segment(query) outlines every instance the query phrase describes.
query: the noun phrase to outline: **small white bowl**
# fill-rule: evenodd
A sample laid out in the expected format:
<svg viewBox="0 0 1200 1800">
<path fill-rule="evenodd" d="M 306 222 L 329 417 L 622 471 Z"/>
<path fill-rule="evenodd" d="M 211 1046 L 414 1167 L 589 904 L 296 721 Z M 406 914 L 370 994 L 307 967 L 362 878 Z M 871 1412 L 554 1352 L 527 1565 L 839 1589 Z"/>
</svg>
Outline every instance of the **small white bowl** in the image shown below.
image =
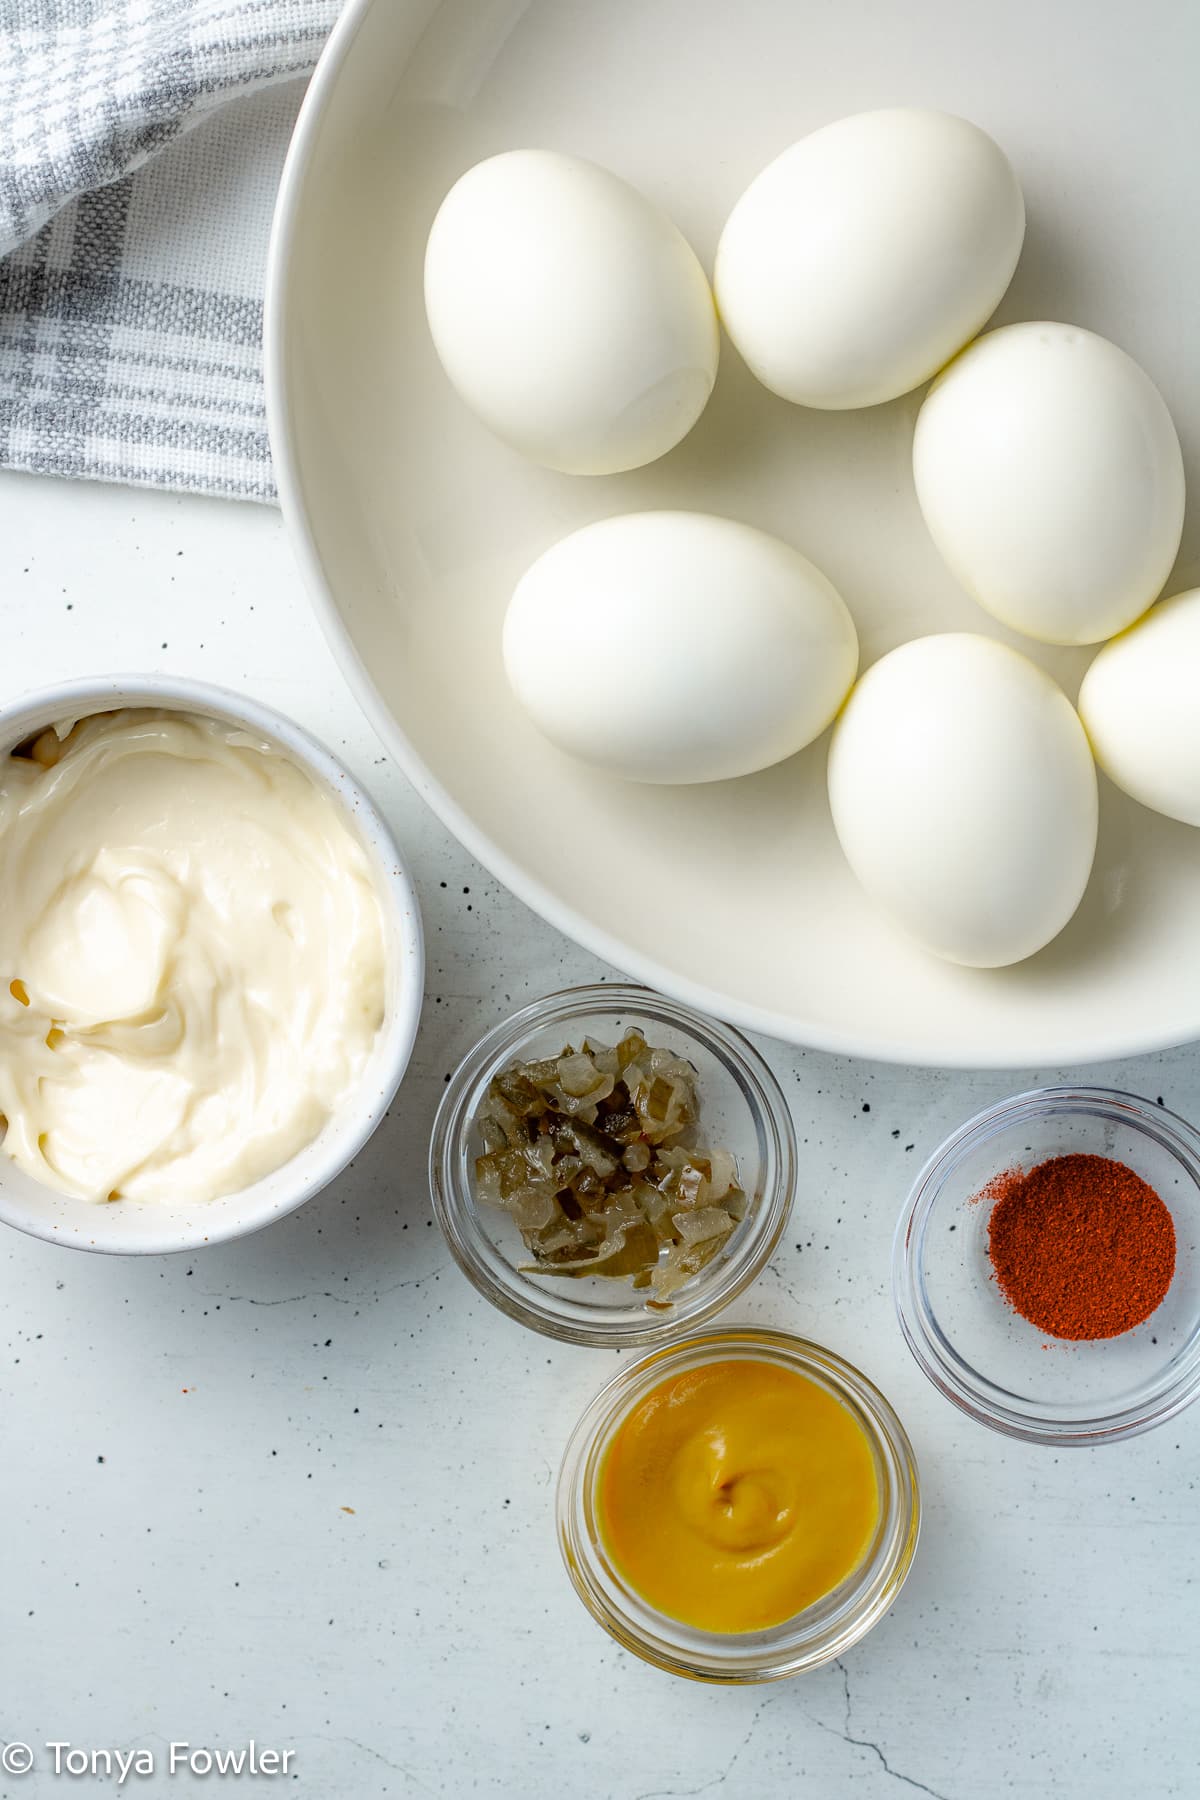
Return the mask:
<svg viewBox="0 0 1200 1800">
<path fill-rule="evenodd" d="M 371 801 L 333 757 L 295 724 L 261 703 L 217 687 L 179 677 L 117 676 L 58 684 L 0 705 L 0 756 L 54 722 L 123 707 L 143 707 L 197 714 L 243 726 L 267 739 L 311 776 L 341 807 L 370 859 L 380 896 L 386 937 L 387 975 L 384 1022 L 356 1093 L 311 1143 L 274 1172 L 244 1189 L 205 1204 L 149 1203 L 124 1199 L 106 1206 L 61 1194 L 26 1175 L 0 1150 L 0 1221 L 47 1241 L 79 1249 L 118 1254 L 153 1254 L 189 1250 L 246 1235 L 297 1209 L 334 1179 L 363 1146 L 384 1116 L 405 1071 L 417 1033 L 423 993 L 424 953 L 419 904 L 387 825 Z"/>
</svg>

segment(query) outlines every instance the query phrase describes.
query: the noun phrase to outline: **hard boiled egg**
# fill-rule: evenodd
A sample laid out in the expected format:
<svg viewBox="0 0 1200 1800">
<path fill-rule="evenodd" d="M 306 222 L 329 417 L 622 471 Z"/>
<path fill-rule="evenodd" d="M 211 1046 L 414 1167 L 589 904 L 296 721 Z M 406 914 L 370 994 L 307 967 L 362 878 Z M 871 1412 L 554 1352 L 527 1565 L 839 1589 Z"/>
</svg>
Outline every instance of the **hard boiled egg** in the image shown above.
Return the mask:
<svg viewBox="0 0 1200 1800">
<path fill-rule="evenodd" d="M 1099 652 L 1083 680 L 1078 707 L 1100 767 L 1119 787 L 1150 809 L 1193 826 L 1200 826 L 1200 701 L 1197 693 L 1200 670 L 1200 589 L 1192 589 L 1163 601 Z"/>
<path fill-rule="evenodd" d="M 719 333 L 709 284 L 692 249 L 666 214 L 616 175 L 579 158 L 528 148 L 498 155 L 468 170 L 451 189 L 437 213 L 428 241 L 424 278 L 427 317 L 438 356 L 462 399 L 496 435 L 536 462 L 575 474 L 607 474 L 638 467 L 665 454 L 691 429 L 707 403 L 718 369 Z"/>
<path fill-rule="evenodd" d="M 841 597 L 822 573 L 790 545 L 747 525 L 703 514 L 660 512 L 611 518 L 576 531 L 542 555 L 517 584 L 502 631 L 504 663 L 514 692 L 542 733 L 564 751 L 617 775 L 644 782 L 695 783 L 749 774 L 792 755 L 816 738 L 831 721 L 854 679 L 858 652 L 856 630 Z"/>
<path fill-rule="evenodd" d="M 869 406 L 895 398 L 928 380 L 982 327 L 1009 286 L 1024 241 L 1024 205 L 1018 182 L 1002 151 L 986 133 L 962 118 L 923 109 L 887 109 L 844 118 L 801 139 L 762 171 L 737 202 L 721 235 L 713 279 L 720 315 L 734 344 L 759 380 L 788 400 L 814 408 L 839 409 Z"/>
<path fill-rule="evenodd" d="M 980 967 L 1008 965 L 1029 956 L 1055 937 L 1074 914 L 1089 879 L 1097 839 L 1097 781 L 1084 729 L 1066 697 L 1047 674 L 1009 647 L 971 634 L 946 634 L 911 641 L 882 658 L 857 684 L 834 731 L 829 760 L 829 792 L 836 832 L 851 867 L 867 892 L 928 949 L 953 962 Z"/>
<path fill-rule="evenodd" d="M 1010 627 L 1049 644 L 1083 645 L 1110 637 L 1136 619 L 1160 592 L 1178 551 L 1184 514 L 1184 472 L 1179 442 L 1165 401 L 1141 367 L 1110 341 L 1071 325 L 1023 322 L 990 332 L 966 349 L 937 380 L 921 408 L 915 432 L 913 462 L 917 495 L 928 529 L 949 568 L 984 608 Z"/>
</svg>

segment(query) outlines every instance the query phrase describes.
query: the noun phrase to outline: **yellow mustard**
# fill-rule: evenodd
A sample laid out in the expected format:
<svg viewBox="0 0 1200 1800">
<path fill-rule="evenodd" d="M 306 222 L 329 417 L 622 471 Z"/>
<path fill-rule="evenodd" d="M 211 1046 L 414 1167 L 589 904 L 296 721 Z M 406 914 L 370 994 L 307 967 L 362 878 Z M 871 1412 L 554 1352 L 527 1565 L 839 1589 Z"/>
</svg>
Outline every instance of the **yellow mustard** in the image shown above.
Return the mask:
<svg viewBox="0 0 1200 1800">
<path fill-rule="evenodd" d="M 879 1523 L 880 1500 L 874 1455 L 864 1430 L 841 1401 L 807 1376 L 763 1360 L 735 1359 L 712 1363 L 665 1380 L 635 1405 L 617 1428 L 602 1465 L 597 1496 L 600 1533 L 615 1566 L 648 1604 L 676 1620 L 713 1633 L 743 1633 L 777 1626 L 832 1591 L 861 1564 Z"/>
</svg>

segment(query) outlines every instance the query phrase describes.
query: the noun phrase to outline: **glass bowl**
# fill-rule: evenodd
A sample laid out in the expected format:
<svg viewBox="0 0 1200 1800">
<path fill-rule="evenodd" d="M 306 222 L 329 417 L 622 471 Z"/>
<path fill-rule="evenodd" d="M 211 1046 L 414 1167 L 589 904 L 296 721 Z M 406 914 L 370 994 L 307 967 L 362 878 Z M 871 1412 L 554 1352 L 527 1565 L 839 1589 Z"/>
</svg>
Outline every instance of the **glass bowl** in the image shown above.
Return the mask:
<svg viewBox="0 0 1200 1800">
<path fill-rule="evenodd" d="M 788 1219 L 795 1185 L 795 1136 L 784 1095 L 762 1058 L 739 1033 L 638 986 L 599 983 L 556 993 L 529 1005 L 486 1034 L 453 1073 L 435 1121 L 430 1152 L 430 1179 L 436 1215 L 456 1260 L 480 1293 L 512 1318 L 550 1336 L 575 1343 L 611 1347 L 653 1344 L 709 1318 L 745 1289 L 766 1264 Z M 747 1196 L 747 1212 L 717 1257 L 673 1296 L 671 1307 L 651 1312 L 626 1280 L 587 1277 L 568 1279 L 518 1270 L 527 1254 L 515 1224 L 503 1211 L 475 1201 L 472 1168 L 480 1149 L 475 1116 L 492 1077 L 514 1061 L 556 1055 L 585 1036 L 611 1046 L 632 1025 L 641 1029 L 651 1046 L 664 1046 L 686 1059 L 696 1070 L 701 1134 L 710 1145 L 727 1147 L 737 1159 L 739 1181 Z"/>
<path fill-rule="evenodd" d="M 978 1421 L 1012 1437 L 1062 1446 L 1103 1444 L 1132 1436 L 1166 1421 L 1195 1399 L 1200 1383 L 1200 1133 L 1185 1120 L 1144 1099 L 1108 1089 L 1060 1087 L 1036 1090 L 1005 1101 L 968 1121 L 939 1148 L 920 1174 L 898 1225 L 893 1256 L 893 1291 L 902 1331 L 921 1368 L 942 1393 Z M 1156 1191 L 1173 1215 L 1177 1252 L 1175 1275 L 1163 1303 L 1144 1323 L 1119 1337 L 1078 1343 L 1055 1339 L 1026 1321 L 1007 1304 L 992 1276 L 987 1243 L 989 1204 L 976 1198 L 1002 1172 L 1068 1153 L 1095 1154 L 1125 1163 Z"/>
<path fill-rule="evenodd" d="M 557 1519 L 560 1547 L 573 1585 L 591 1614 L 624 1647 L 669 1673 L 714 1683 L 743 1684 L 776 1680 L 806 1672 L 841 1656 L 877 1623 L 894 1601 L 910 1569 L 919 1533 L 920 1507 L 918 1475 L 912 1447 L 890 1404 L 865 1376 L 831 1352 L 790 1334 L 752 1327 L 730 1327 L 695 1336 L 656 1351 L 615 1375 L 597 1394 L 577 1424 L 566 1448 L 557 1490 Z M 794 1617 L 766 1631 L 731 1634 L 705 1632 L 668 1617 L 649 1606 L 625 1580 L 608 1555 L 598 1525 L 596 1494 L 606 1451 L 626 1415 L 659 1382 L 712 1362 L 737 1359 L 763 1361 L 804 1375 L 827 1390 L 850 1411 L 873 1449 L 881 1502 L 879 1525 L 863 1562 L 839 1587 Z"/>
</svg>

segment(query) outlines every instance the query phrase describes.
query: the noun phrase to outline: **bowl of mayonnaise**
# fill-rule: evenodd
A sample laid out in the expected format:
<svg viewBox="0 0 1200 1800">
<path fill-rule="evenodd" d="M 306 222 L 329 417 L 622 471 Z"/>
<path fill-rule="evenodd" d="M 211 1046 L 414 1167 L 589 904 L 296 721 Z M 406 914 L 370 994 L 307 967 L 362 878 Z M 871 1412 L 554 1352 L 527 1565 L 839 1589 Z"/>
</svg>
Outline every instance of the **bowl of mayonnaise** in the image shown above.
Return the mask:
<svg viewBox="0 0 1200 1800">
<path fill-rule="evenodd" d="M 162 1253 L 222 1241 L 256 1230 L 303 1204 L 345 1168 L 384 1116 L 406 1068 L 420 1021 L 424 942 L 417 899 L 385 820 L 344 769 L 299 727 L 257 701 L 186 679 L 133 676 L 61 685 L 0 708 L 0 1220 L 52 1242 L 110 1253 Z"/>
</svg>

